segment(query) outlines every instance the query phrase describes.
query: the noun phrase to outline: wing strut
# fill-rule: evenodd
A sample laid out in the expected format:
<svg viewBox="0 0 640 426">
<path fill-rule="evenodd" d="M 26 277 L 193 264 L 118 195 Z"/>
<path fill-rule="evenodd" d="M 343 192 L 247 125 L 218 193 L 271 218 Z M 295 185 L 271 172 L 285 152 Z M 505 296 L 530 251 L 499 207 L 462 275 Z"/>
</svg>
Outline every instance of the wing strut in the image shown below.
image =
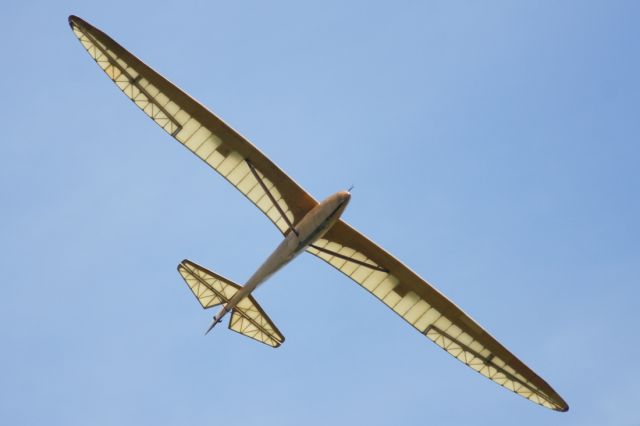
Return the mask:
<svg viewBox="0 0 640 426">
<path fill-rule="evenodd" d="M 261 187 L 269 198 L 272 203 L 276 208 L 281 216 L 286 222 L 292 232 L 296 235 L 298 235 L 298 233 L 295 229 L 293 225 L 271 193 L 268 189 L 252 164 L 248 159 L 244 159 L 250 170 L 258 182 Z"/>
<path fill-rule="evenodd" d="M 362 266 L 375 270 L 387 273 L 389 270 L 385 268 L 360 260 L 356 259 L 350 257 L 327 249 L 313 244 L 309 246 L 319 251 L 344 260 L 355 263 Z"/>
</svg>

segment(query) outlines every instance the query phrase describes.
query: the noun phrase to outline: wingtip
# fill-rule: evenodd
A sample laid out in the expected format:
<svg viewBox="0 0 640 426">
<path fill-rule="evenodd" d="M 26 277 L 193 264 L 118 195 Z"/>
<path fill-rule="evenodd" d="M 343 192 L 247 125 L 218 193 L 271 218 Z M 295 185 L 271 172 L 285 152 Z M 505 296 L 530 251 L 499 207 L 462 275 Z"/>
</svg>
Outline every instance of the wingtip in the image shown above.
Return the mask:
<svg viewBox="0 0 640 426">
<path fill-rule="evenodd" d="M 78 25 L 79 18 L 77 16 L 73 15 L 69 15 L 68 18 L 68 24 L 69 24 L 71 28 L 73 28 Z"/>
<path fill-rule="evenodd" d="M 189 269 L 195 264 L 187 259 L 183 259 L 177 266 L 177 270 L 180 271 L 182 270 L 180 269 Z"/>
<path fill-rule="evenodd" d="M 559 412 L 565 412 L 569 411 L 569 406 L 567 402 L 559 395 L 556 392 L 556 401 L 558 406 L 555 410 Z"/>
</svg>

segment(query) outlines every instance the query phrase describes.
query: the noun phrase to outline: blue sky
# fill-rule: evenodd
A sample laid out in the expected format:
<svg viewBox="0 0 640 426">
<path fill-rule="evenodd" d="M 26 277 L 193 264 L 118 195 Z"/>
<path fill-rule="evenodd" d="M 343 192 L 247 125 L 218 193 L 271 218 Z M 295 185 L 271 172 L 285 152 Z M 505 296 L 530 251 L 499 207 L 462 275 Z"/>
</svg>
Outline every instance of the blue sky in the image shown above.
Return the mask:
<svg viewBox="0 0 640 426">
<path fill-rule="evenodd" d="M 638 341 L 639 190 L 640 14 L 638 2 L 292 2 L 128 2 L 45 1 L 4 4 L 0 35 L 3 138 L 0 147 L 0 265 L 3 275 L 0 303 L 0 423 L 25 425 L 200 424 L 244 425 L 409 424 L 637 425 L 640 378 Z M 212 315 L 200 308 L 174 268 L 185 257 L 242 283 L 281 240 L 280 234 L 244 197 L 164 133 L 117 90 L 82 49 L 65 22 L 71 12 L 93 23 L 213 110 L 244 135 L 318 199 L 356 184 L 345 219 L 439 288 L 551 384 L 572 406 L 566 415 L 543 409 L 498 387 L 445 354 L 352 282 L 309 255 L 301 256 L 256 292 L 257 298 L 288 339 L 277 351 L 223 329 L 201 336 Z"/>
</svg>

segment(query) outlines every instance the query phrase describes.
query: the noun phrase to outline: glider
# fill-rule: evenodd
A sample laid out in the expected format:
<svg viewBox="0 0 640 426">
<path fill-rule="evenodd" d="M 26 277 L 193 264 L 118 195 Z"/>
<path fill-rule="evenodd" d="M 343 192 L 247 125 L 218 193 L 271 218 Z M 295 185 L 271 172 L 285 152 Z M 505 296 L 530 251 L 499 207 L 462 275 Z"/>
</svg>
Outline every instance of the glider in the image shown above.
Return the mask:
<svg viewBox="0 0 640 426">
<path fill-rule="evenodd" d="M 283 335 L 252 296 L 253 290 L 303 251 L 313 254 L 344 274 L 381 301 L 427 338 L 472 369 L 509 390 L 533 402 L 557 411 L 568 411 L 568 405 L 549 385 L 503 346 L 471 318 L 437 290 L 391 255 L 340 219 L 350 199 L 350 191 L 340 191 L 321 202 L 317 201 L 248 141 L 219 118 L 125 49 L 104 33 L 78 17 L 70 16 L 69 23 L 76 36 L 90 55 L 114 83 L 146 114 L 175 139 L 221 175 L 268 217 L 285 237 L 281 243 L 243 287 L 187 259 L 178 264 L 178 271 L 204 309 L 221 306 L 207 332 L 220 322 L 227 313 L 231 313 L 229 328 L 275 348 L 285 340 Z"/>
</svg>

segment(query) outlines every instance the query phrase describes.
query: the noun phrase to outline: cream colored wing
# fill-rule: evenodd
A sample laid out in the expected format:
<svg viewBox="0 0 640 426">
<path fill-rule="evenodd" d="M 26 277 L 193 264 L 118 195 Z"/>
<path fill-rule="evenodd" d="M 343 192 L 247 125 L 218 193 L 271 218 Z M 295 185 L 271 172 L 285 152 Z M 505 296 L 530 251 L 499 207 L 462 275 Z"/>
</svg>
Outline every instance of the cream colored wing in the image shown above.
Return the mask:
<svg viewBox="0 0 640 426">
<path fill-rule="evenodd" d="M 370 240 L 340 220 L 330 230 L 325 236 L 306 250 L 324 260 L 359 284 L 385 304 L 421 333 L 463 363 L 502 386 L 536 403 L 558 411 L 568 411 L 568 405 L 548 384 L 512 354 L 472 319 L 443 295 L 412 271 Z"/>
<path fill-rule="evenodd" d="M 233 310 L 229 324 L 230 329 L 275 348 L 281 345 L 285 339 L 282 334 L 251 295 L 249 295 L 240 301 Z"/>
<path fill-rule="evenodd" d="M 146 114 L 174 138 L 224 177 L 254 204 L 285 234 L 310 210 L 318 203 L 313 198 L 249 142 L 215 115 L 130 53 L 101 31 L 76 16 L 71 16 L 68 21 L 75 34 L 90 55 L 114 83 Z"/>
</svg>

